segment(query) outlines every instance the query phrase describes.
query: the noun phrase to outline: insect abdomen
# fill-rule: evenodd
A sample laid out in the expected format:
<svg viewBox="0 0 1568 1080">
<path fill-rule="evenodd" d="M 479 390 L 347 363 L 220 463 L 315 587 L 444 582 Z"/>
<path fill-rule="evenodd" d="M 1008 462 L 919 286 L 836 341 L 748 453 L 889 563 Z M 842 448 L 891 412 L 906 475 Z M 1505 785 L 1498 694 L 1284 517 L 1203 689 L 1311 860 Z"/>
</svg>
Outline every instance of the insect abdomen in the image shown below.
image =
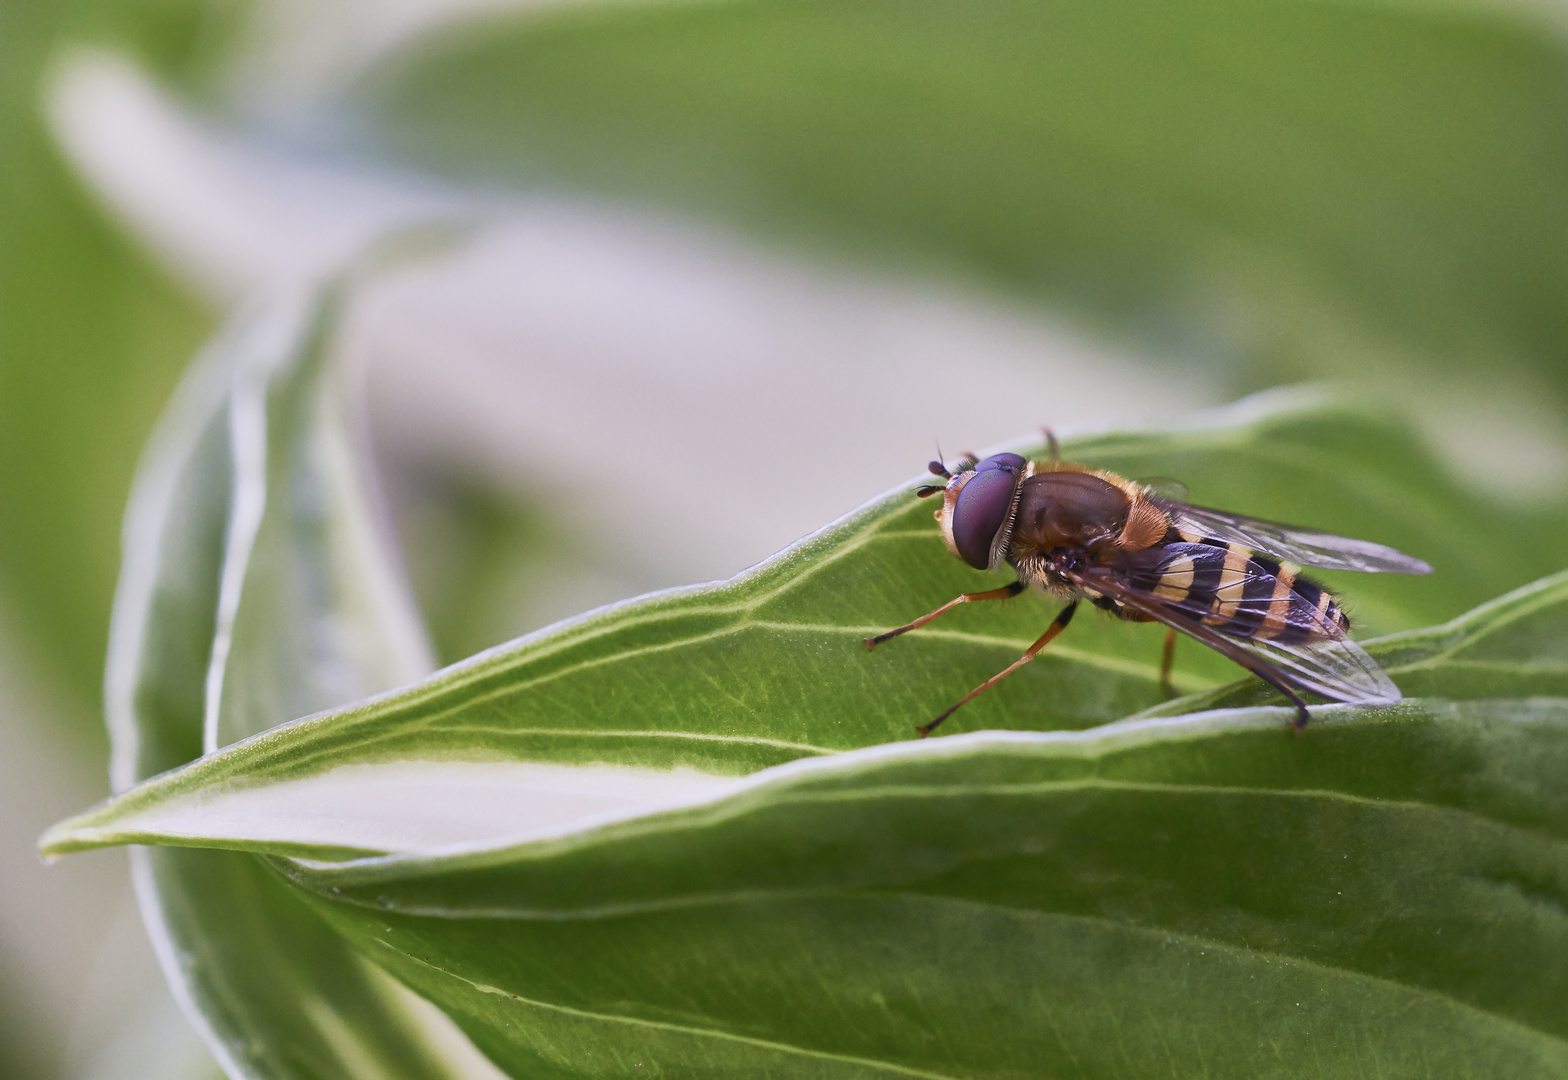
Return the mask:
<svg viewBox="0 0 1568 1080">
<path fill-rule="evenodd" d="M 1195 543 L 1183 542 L 1163 545 L 1159 562 L 1135 582 L 1139 588 L 1230 636 L 1275 640 L 1287 644 L 1332 634 L 1329 623 L 1346 632 L 1350 621 L 1328 591 L 1294 567 L 1236 544 L 1211 538 Z"/>
<path fill-rule="evenodd" d="M 1306 626 L 1315 626 L 1319 618 L 1337 624 L 1342 631 L 1349 632 L 1350 620 L 1333 596 L 1318 583 L 1297 573 L 1293 575 L 1291 587 L 1297 606 L 1317 613 L 1316 617 L 1307 616 L 1297 621 Z M 1283 633 L 1274 635 L 1286 643 L 1295 639 Z"/>
</svg>

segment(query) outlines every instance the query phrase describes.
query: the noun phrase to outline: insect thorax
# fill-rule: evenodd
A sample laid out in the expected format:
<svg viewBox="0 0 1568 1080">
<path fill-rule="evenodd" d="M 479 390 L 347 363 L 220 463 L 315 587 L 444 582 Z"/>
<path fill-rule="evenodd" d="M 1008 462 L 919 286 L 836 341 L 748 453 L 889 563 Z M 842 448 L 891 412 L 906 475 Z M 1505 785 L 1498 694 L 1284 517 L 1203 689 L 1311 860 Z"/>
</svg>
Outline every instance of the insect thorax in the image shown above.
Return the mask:
<svg viewBox="0 0 1568 1080">
<path fill-rule="evenodd" d="M 1049 553 L 1060 548 L 1078 548 L 1090 553 L 1107 544 L 1114 544 L 1126 527 L 1131 504 L 1124 491 L 1098 477 L 1084 472 L 1046 472 L 1023 480 L 1012 536 L 1012 551 L 1019 557 Z"/>
</svg>

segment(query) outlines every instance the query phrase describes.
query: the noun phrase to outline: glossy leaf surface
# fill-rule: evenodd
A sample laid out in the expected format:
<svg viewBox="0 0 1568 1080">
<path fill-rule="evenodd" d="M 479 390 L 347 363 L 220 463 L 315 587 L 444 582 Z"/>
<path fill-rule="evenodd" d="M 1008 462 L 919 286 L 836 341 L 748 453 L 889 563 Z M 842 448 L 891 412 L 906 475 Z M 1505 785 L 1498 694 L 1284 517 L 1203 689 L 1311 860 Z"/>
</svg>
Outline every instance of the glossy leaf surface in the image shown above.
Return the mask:
<svg viewBox="0 0 1568 1080">
<path fill-rule="evenodd" d="M 1046 613 L 1025 601 L 974 607 L 867 655 L 859 639 L 982 579 L 945 553 L 924 503 L 898 491 L 733 581 L 634 601 L 501 647 L 401 692 L 270 731 L 137 789 L 55 831 L 54 850 L 140 840 L 265 851 L 338 932 L 443 1008 L 512 1075 L 1301 1076 L 1422 1076 L 1567 1076 L 1568 804 L 1559 796 L 1568 748 L 1568 580 L 1548 576 L 1453 622 L 1368 643 L 1411 699 L 1389 710 L 1319 707 L 1305 736 L 1293 736 L 1280 706 L 1191 711 L 1258 697 L 1218 660 L 1186 647 L 1179 663 L 1192 697 L 1158 706 L 1156 630 L 1090 619 L 1052 660 L 1034 665 L 960 715 L 969 727 L 1037 728 L 909 742 L 909 724 L 1014 656 Z M 1172 432 L 1072 439 L 1069 455 L 1125 472 L 1181 475 L 1198 500 L 1387 541 L 1433 561 L 1432 579 L 1345 575 L 1366 622 L 1401 629 L 1433 621 L 1562 551 L 1555 521 L 1520 519 L 1512 560 L 1467 559 L 1457 532 L 1488 508 L 1445 481 L 1398 431 L 1351 414 L 1275 401 Z M 413 828 L 423 801 L 446 809 L 467 790 L 472 819 L 436 844 Z M 400 781 L 347 814 L 316 798 L 380 771 Z M 564 773 L 600 796 L 555 819 L 529 808 L 561 804 Z M 513 770 L 510 794 L 481 798 L 474 769 Z M 1077 731 L 1143 706 L 1180 714 Z M 371 842 L 360 818 L 391 822 Z M 645 802 L 614 802 L 639 784 Z"/>
</svg>

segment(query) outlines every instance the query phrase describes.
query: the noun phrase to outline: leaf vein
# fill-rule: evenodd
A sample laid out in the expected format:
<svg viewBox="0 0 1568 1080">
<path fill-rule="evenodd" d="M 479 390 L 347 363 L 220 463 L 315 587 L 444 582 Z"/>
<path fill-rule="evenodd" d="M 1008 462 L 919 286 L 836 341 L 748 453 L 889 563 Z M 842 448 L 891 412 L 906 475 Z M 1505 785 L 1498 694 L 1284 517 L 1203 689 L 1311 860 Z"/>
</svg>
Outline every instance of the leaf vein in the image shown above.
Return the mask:
<svg viewBox="0 0 1568 1080">
<path fill-rule="evenodd" d="M 377 943 L 412 962 L 465 984 L 480 993 L 503 997 L 529 1007 L 594 1021 L 640 1027 L 738 1043 L 745 1045 L 822 1060 L 857 1065 L 903 1076 L 916 1077 L 926 1080 L 960 1080 L 959 1077 L 846 1054 L 820 1050 L 714 1029 L 609 1013 L 601 1013 L 515 995 L 505 990 L 466 978 L 436 964 L 397 950 L 391 943 L 376 939 Z"/>
</svg>

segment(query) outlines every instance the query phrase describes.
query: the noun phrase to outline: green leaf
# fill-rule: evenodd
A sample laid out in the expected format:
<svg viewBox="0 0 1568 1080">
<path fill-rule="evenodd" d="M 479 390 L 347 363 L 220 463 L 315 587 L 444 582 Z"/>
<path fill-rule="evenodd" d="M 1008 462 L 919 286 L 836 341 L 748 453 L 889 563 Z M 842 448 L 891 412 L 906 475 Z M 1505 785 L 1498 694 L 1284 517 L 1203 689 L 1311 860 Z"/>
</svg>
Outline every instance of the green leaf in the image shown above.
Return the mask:
<svg viewBox="0 0 1568 1080">
<path fill-rule="evenodd" d="M 342 299 L 339 287 L 318 296 L 290 296 L 239 320 L 219 338 L 186 379 L 143 463 L 127 518 L 124 565 L 111 635 L 107 695 L 115 787 L 121 788 L 201 756 L 204 738 L 214 746 L 295 715 L 373 691 L 428 670 L 419 626 L 375 531 L 327 355 Z M 359 956 L 262 863 L 244 854 L 157 849 L 133 853 L 138 894 L 164 969 L 188 1013 L 232 1077 L 442 1077 L 454 1075 L 450 1059 L 475 1056 L 444 1020 Z"/>
<path fill-rule="evenodd" d="M 903 490 L 884 497 L 735 580 L 622 604 L 491 651 L 399 692 L 274 729 L 130 791 L 47 836 L 50 852 L 134 841 L 266 851 L 334 928 L 448 1013 L 512 1075 L 1122 1076 L 1127 1075 L 1568 1076 L 1568 805 L 1558 781 L 1568 767 L 1568 572 L 1538 581 L 1449 624 L 1369 643 L 1412 697 L 1390 710 L 1321 706 L 1301 737 L 1277 704 L 1138 718 L 1088 730 L 988 731 L 918 742 L 909 727 L 1017 653 L 1046 615 L 1026 602 L 970 608 L 868 655 L 858 640 L 977 580 L 945 553 L 924 504 Z M 1471 559 L 1453 535 L 1487 508 L 1443 480 L 1396 429 L 1338 409 L 1291 409 L 1291 399 L 1251 403 L 1173 432 L 1070 440 L 1071 456 L 1130 472 L 1175 461 L 1203 501 L 1273 513 L 1396 543 L 1438 564 L 1432 579 L 1350 575 L 1385 626 L 1420 617 L 1562 548 L 1553 517 L 1524 522 L 1515 559 Z M 1050 661 L 1034 664 L 959 715 L 971 726 L 1076 729 L 1155 700 L 1156 630 L 1089 619 Z M 1187 648 L 1179 660 L 1187 686 L 1217 683 L 1231 672 L 1210 654 Z M 1214 703 L 1202 695 L 1167 705 L 1169 712 Z M 1211 694 L 1256 694 L 1248 679 Z"/>
<path fill-rule="evenodd" d="M 913 736 L 913 726 L 1007 663 L 1042 630 L 1050 611 L 1030 598 L 962 608 L 933 626 L 866 654 L 861 638 L 907 619 L 987 580 L 948 556 L 931 521 L 930 505 L 901 490 L 881 498 L 732 581 L 658 594 L 597 612 L 483 654 L 390 697 L 316 718 L 213 758 L 120 800 L 110 818 L 140 801 L 168 809 L 174 795 L 206 798 L 222 784 L 304 778 L 341 766 L 407 761 L 594 763 L 735 777 L 803 756 L 823 755 Z M 1360 625 L 1394 630 L 1426 625 L 1556 567 L 1568 528 L 1561 511 L 1534 514 L 1511 508 L 1496 557 L 1475 557 L 1473 522 L 1496 519 L 1501 511 L 1446 479 L 1401 428 L 1298 394 L 1257 398 L 1170 432 L 1087 436 L 1066 442 L 1071 456 L 1130 475 L 1170 473 L 1190 479 L 1195 501 L 1290 519 L 1387 542 L 1427 558 L 1438 568 L 1430 577 L 1322 573 L 1343 589 Z M 1029 667 L 958 713 L 945 730 L 1082 728 L 1161 707 L 1157 675 L 1160 629 L 1089 616 Z M 1238 669 L 1209 650 L 1185 643 L 1178 651 L 1177 684 L 1194 692 L 1233 680 Z M 1263 699 L 1253 682 L 1231 692 Z M 387 848 L 407 851 L 427 838 Z"/>
<path fill-rule="evenodd" d="M 1326 724 L 1303 740 L 1284 732 L 1282 712 L 1214 716 L 1091 736 L 958 737 L 939 747 L 855 755 L 707 809 L 502 852 L 296 871 L 344 931 L 381 947 L 387 965 L 471 1025 L 489 1028 L 488 1050 L 518 1075 L 596 1075 L 639 1064 L 672 1075 L 1185 1075 L 1300 1076 L 1304 1067 L 1323 1075 L 1563 1076 L 1568 1069 L 1563 1013 L 1565 948 L 1562 774 L 1567 713 L 1561 701 L 1522 710 L 1515 701 L 1460 708 L 1416 706 L 1381 718 Z M 1413 784 L 1410 756 L 1435 773 Z"/>
<path fill-rule="evenodd" d="M 489 1052 L 519 1075 L 587 1075 L 636 1062 L 688 1076 L 771 1069 L 787 1074 L 1010 1075 L 1032 1060 L 1043 1074 L 1172 1074 L 1296 1075 L 1302 1059 L 1329 1075 L 1494 1075 L 1568 1075 L 1568 1024 L 1561 1009 L 1568 948 L 1568 805 L 1558 780 L 1568 765 L 1568 669 L 1558 652 L 1554 687 L 1532 684 L 1519 696 L 1452 702 L 1425 698 L 1375 713 L 1335 707 L 1303 738 L 1288 733 L 1280 707 L 1121 723 L 1089 733 L 987 733 L 855 752 L 769 771 L 729 796 L 698 806 L 502 849 L 286 867 L 334 923 L 461 1020 Z M 1398 666 L 1455 675 L 1511 637 L 1568 634 L 1568 572 L 1427 635 L 1397 636 L 1377 649 Z"/>
<path fill-rule="evenodd" d="M 1421 389 L 1435 392 L 1434 371 L 1521 388 L 1521 405 L 1568 398 L 1568 323 L 1559 299 L 1568 289 L 1568 164 L 1560 134 L 1568 117 L 1568 60 L 1560 34 L 1521 5 L 1198 0 L 1172 5 L 1069 0 L 989 0 L 968 4 L 759 0 L 753 2 L 574 6 L 509 13 L 410 47 L 362 90 L 360 132 L 375 145 L 436 171 L 532 188 L 584 189 L 677 207 L 894 265 L 947 267 L 1098 317 L 1125 335 L 1150 338 L 1223 376 L 1222 364 L 1250 366 L 1249 387 L 1308 376 L 1424 373 Z"/>
</svg>

